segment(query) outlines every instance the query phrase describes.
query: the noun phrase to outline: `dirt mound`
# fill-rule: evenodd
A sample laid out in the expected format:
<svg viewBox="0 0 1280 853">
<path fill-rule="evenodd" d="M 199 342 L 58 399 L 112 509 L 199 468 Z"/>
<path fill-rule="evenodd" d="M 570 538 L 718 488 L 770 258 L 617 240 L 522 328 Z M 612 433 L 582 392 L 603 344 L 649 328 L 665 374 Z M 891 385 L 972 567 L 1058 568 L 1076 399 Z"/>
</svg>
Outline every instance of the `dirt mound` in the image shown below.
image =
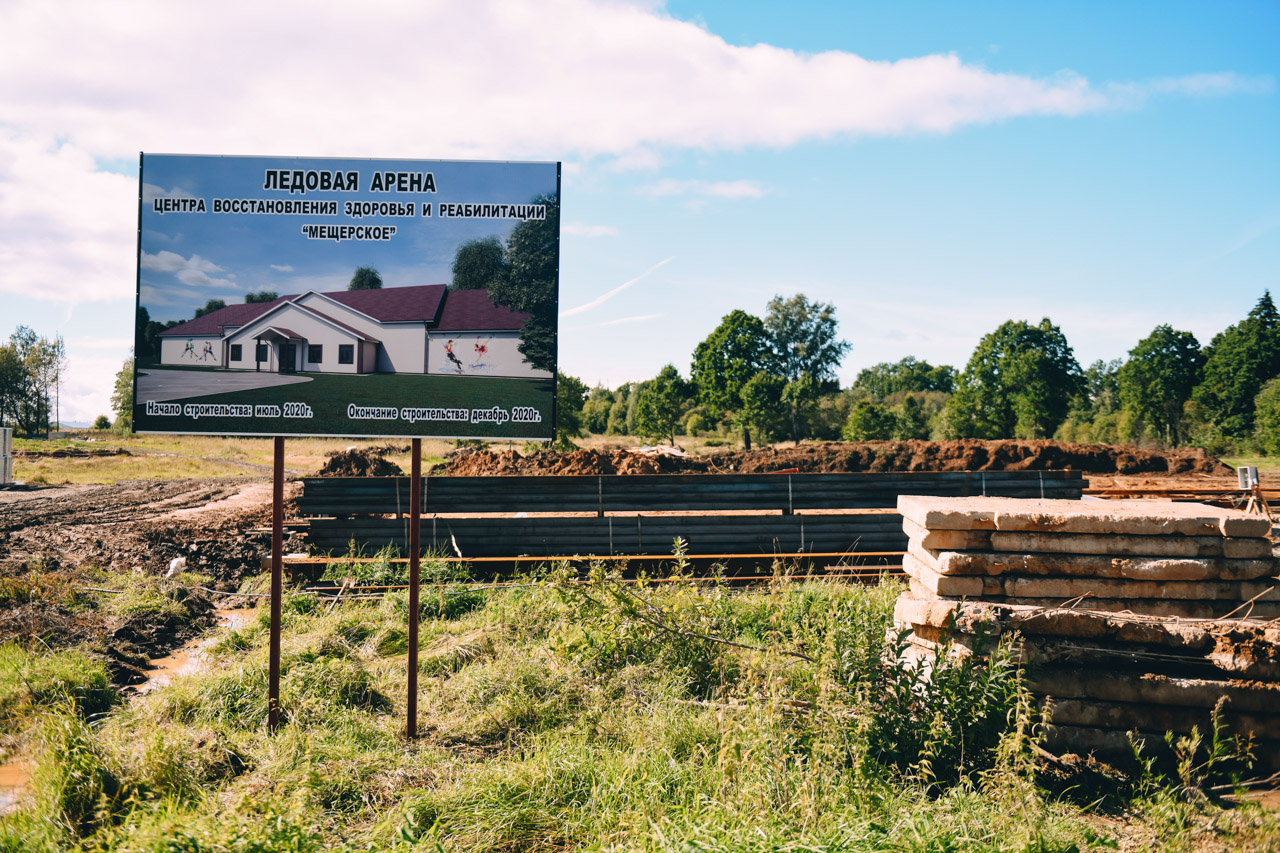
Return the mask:
<svg viewBox="0 0 1280 853">
<path fill-rule="evenodd" d="M 316 475 L 320 477 L 368 477 L 403 476 L 404 472 L 396 465 L 386 460 L 383 455 L 389 448 L 351 448 L 328 454 L 328 460 Z"/>
<path fill-rule="evenodd" d="M 12 454 L 15 458 L 85 458 L 119 456 L 133 456 L 130 451 L 121 447 L 105 448 L 56 447 L 49 449 L 36 449 L 14 450 Z"/>
<path fill-rule="evenodd" d="M 1182 448 L 1166 451 L 1148 451 L 1130 447 L 1072 444 L 1050 441 L 997 441 L 961 440 L 936 442 L 918 441 L 815 444 L 783 449 L 767 448 L 692 457 L 644 454 L 627 451 L 582 450 L 565 453 L 541 450 L 524 457 L 514 451 L 496 452 L 485 450 L 460 452 L 432 471 L 433 475 L 460 476 L 638 474 L 691 473 L 764 473 L 792 469 L 805 473 L 955 471 L 1075 470 L 1094 474 L 1180 473 L 1231 474 L 1231 469 L 1199 448 Z"/>
</svg>

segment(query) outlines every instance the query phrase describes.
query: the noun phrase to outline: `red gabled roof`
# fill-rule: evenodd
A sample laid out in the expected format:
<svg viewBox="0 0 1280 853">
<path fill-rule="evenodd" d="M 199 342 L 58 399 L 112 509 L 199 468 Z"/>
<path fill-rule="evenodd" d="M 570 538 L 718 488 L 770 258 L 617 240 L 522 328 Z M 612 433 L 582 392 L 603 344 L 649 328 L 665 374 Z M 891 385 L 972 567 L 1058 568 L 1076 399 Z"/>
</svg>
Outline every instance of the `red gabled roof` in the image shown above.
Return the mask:
<svg viewBox="0 0 1280 853">
<path fill-rule="evenodd" d="M 328 292 L 321 295 L 381 322 L 412 321 L 435 321 L 447 286 L 439 284 L 369 290 Z M 223 335 L 223 327 L 239 327 L 251 322 L 286 301 L 297 299 L 300 294 L 282 296 L 271 302 L 229 305 L 160 333 L 163 336 L 188 335 Z"/>
<path fill-rule="evenodd" d="M 386 288 L 373 290 L 341 291 L 322 295 L 382 322 L 407 321 L 434 321 L 439 313 L 440 303 L 445 294 L 446 286 L 440 284 L 418 286 Z"/>
<path fill-rule="evenodd" d="M 495 305 L 484 288 L 468 290 L 449 290 L 436 329 L 442 331 L 479 331 L 520 330 L 530 314 Z"/>
<path fill-rule="evenodd" d="M 295 298 L 297 295 L 287 295 L 266 303 L 250 303 L 229 305 L 160 333 L 160 336 L 181 335 L 210 335 L 222 337 L 224 327 L 230 326 L 237 327 L 252 321 L 283 302 Z"/>
</svg>

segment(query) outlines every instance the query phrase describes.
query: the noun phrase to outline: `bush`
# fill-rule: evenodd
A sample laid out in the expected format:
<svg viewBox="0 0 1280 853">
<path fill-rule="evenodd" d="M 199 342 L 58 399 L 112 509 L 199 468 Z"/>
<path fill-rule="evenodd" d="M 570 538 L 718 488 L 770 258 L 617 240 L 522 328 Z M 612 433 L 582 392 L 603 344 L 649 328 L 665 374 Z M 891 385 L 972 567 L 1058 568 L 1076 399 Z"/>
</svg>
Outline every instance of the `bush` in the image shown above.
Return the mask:
<svg viewBox="0 0 1280 853">
<path fill-rule="evenodd" d="M 104 663 L 76 650 L 66 650 L 40 654 L 29 652 L 15 643 L 0 644 L 0 719 L 8 729 L 16 728 L 19 722 L 40 710 L 53 708 L 67 703 L 81 716 L 100 714 L 120 702 L 119 695 L 112 685 Z"/>
</svg>

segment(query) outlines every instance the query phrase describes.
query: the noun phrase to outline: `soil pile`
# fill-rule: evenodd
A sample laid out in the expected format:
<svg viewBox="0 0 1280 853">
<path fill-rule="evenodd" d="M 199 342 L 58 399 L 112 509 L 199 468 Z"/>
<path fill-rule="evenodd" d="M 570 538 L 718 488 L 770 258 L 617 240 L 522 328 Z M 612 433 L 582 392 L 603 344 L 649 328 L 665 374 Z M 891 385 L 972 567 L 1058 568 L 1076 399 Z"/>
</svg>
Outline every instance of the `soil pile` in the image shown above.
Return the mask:
<svg viewBox="0 0 1280 853">
<path fill-rule="evenodd" d="M 12 454 L 15 458 L 86 458 L 120 456 L 133 456 L 130 451 L 121 447 L 105 448 L 56 447 L 49 449 L 36 449 L 14 450 Z"/>
<path fill-rule="evenodd" d="M 1000 441 L 958 440 L 954 441 L 883 441 L 859 443 L 822 443 L 782 449 L 766 448 L 692 457 L 644 454 L 627 451 L 582 450 L 563 453 L 547 450 L 523 456 L 513 451 L 499 452 L 484 450 L 460 452 L 430 472 L 438 476 L 565 475 L 703 473 L 766 473 L 795 468 L 802 473 L 962 471 L 1073 470 L 1097 474 L 1181 473 L 1230 474 L 1232 469 L 1199 448 L 1179 448 L 1160 452 L 1105 445 L 1070 444 L 1053 441 Z"/>
<path fill-rule="evenodd" d="M 396 465 L 386 460 L 383 454 L 392 448 L 353 448 L 328 454 L 328 460 L 316 475 L 320 477 L 370 477 L 403 476 L 404 472 Z"/>
</svg>

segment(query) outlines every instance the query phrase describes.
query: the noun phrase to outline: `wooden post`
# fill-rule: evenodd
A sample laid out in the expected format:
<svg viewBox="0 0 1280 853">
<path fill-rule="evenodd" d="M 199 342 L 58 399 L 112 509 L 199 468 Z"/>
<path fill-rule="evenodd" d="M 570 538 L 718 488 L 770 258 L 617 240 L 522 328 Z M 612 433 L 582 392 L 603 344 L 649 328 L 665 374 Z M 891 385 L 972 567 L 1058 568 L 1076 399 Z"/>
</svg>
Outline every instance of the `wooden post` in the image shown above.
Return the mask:
<svg viewBox="0 0 1280 853">
<path fill-rule="evenodd" d="M 406 735 L 410 740 L 417 737 L 418 656 L 420 545 L 422 481 L 421 476 L 421 438 L 413 438 L 412 444 L 409 549 L 409 615 L 408 638 L 408 682 Z"/>
<path fill-rule="evenodd" d="M 274 443 L 272 540 L 270 606 L 268 730 L 273 733 L 277 730 L 279 721 L 279 682 L 280 672 L 283 524 L 284 438 L 276 435 Z"/>
</svg>

